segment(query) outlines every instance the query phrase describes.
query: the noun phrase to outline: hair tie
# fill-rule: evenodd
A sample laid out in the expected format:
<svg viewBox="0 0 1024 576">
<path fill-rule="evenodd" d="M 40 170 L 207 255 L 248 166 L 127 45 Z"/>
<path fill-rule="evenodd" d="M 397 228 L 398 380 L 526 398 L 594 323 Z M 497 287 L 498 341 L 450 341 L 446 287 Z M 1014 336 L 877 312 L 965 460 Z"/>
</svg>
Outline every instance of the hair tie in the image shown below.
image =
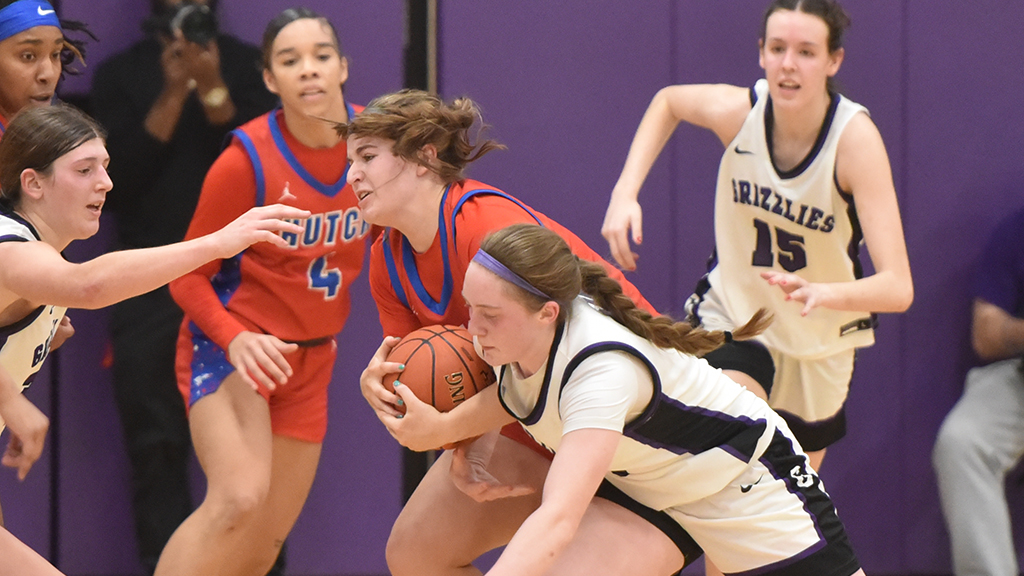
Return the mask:
<svg viewBox="0 0 1024 576">
<path fill-rule="evenodd" d="M 734 341 L 732 332 L 725 330 L 727 331 L 723 331 L 724 338 L 724 342 L 727 343 L 731 343 Z"/>
<path fill-rule="evenodd" d="M 476 253 L 472 261 L 476 263 L 507 281 L 528 292 L 545 300 L 555 300 L 532 285 L 481 248 Z"/>
<path fill-rule="evenodd" d="M 4 40 L 31 28 L 39 26 L 53 26 L 61 29 L 60 22 L 53 7 L 48 2 L 41 0 L 18 0 L 0 10 L 0 41 Z"/>
</svg>

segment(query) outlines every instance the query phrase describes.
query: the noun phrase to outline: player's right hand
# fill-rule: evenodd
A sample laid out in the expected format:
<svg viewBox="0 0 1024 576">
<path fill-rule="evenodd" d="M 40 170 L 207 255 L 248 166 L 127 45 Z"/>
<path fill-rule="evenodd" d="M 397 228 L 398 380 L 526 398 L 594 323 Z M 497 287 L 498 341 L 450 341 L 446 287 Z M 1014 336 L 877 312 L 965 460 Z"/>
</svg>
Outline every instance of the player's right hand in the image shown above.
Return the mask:
<svg viewBox="0 0 1024 576">
<path fill-rule="evenodd" d="M 228 358 L 243 380 L 255 390 L 261 385 L 273 391 L 279 385 L 286 384 L 293 371 L 284 355 L 298 350 L 298 345 L 294 343 L 287 343 L 272 335 L 246 331 L 238 334 L 230 343 L 227 350 Z"/>
<path fill-rule="evenodd" d="M 379 418 L 388 425 L 383 416 L 389 416 L 394 418 L 401 417 L 402 413 L 397 407 L 399 400 L 398 396 L 384 386 L 383 379 L 386 374 L 400 372 L 405 368 L 402 364 L 394 362 L 388 362 L 387 357 L 401 339 L 393 336 L 389 336 L 384 339 L 360 377 L 360 386 L 362 394 Z"/>
<path fill-rule="evenodd" d="M 18 480 L 23 480 L 33 465 L 41 456 L 50 420 L 22 394 L 15 394 L 8 398 L 0 407 L 0 414 L 11 432 L 9 442 L 0 462 L 5 466 L 17 469 Z"/>
<path fill-rule="evenodd" d="M 632 250 L 630 239 L 638 245 L 642 244 L 642 210 L 638 200 L 618 198 L 614 193 L 607 209 L 601 232 L 603 237 L 608 241 L 611 254 L 615 261 L 625 270 L 635 270 L 638 254 Z"/>
<path fill-rule="evenodd" d="M 274 204 L 250 209 L 220 230 L 209 235 L 219 245 L 219 257 L 223 259 L 231 258 L 255 243 L 266 241 L 283 248 L 288 247 L 289 243 L 277 233 L 284 232 L 299 234 L 303 233 L 303 227 L 289 220 L 301 220 L 309 217 L 311 212 L 282 204 Z"/>
</svg>

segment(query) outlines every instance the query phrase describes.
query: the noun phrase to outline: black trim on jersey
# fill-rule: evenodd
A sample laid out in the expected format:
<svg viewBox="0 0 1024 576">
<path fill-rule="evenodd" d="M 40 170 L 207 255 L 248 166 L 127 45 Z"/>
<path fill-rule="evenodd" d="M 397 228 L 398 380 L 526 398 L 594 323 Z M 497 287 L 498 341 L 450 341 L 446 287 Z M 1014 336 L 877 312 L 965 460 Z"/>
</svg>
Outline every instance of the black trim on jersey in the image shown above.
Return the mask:
<svg viewBox="0 0 1024 576">
<path fill-rule="evenodd" d="M 766 346 L 755 340 L 731 341 L 702 356 L 712 367 L 724 370 L 734 370 L 750 376 L 758 383 L 769 397 L 774 384 L 775 368 L 774 361 Z"/>
<path fill-rule="evenodd" d="M 836 188 L 840 196 L 847 204 L 847 217 L 851 225 L 851 238 L 847 248 L 847 255 L 852 263 L 855 279 L 863 278 L 863 265 L 860 255 L 860 246 L 863 241 L 863 231 L 860 224 L 854 197 L 843 189 L 839 183 L 837 172 L 834 171 L 833 177 Z M 877 328 L 879 323 L 877 313 L 871 313 L 868 318 L 859 319 L 840 327 L 840 336 L 863 330 Z"/>
<path fill-rule="evenodd" d="M 710 273 L 718 263 L 717 256 L 717 247 L 714 247 L 707 261 L 705 274 L 701 276 L 696 285 L 692 294 L 687 298 L 686 305 L 687 319 L 692 327 L 696 328 L 701 325 L 701 321 L 699 313 L 699 308 L 711 286 L 710 279 Z"/>
<path fill-rule="evenodd" d="M 804 508 L 814 523 L 822 539 L 818 544 L 793 557 L 740 574 L 780 576 L 804 576 L 813 575 L 836 576 L 848 576 L 859 570 L 860 566 L 841 521 L 828 494 L 824 491 L 819 478 L 807 466 L 806 456 L 796 453 L 791 440 L 783 433 L 777 430 L 768 448 L 759 460 L 776 478 L 785 482 L 788 491 L 804 501 Z"/>
<path fill-rule="evenodd" d="M 624 352 L 635 357 L 645 365 L 652 379 L 653 392 L 649 403 L 638 417 L 631 422 L 626 423 L 624 434 L 632 428 L 643 424 L 652 417 L 657 407 L 658 401 L 662 390 L 660 376 L 655 367 L 643 354 L 631 346 L 620 342 L 607 341 L 591 344 L 582 349 L 566 366 L 559 389 L 559 399 L 573 372 L 583 361 L 598 353 L 612 351 Z"/>
<path fill-rule="evenodd" d="M 547 401 L 554 361 L 558 347 L 564 334 L 566 323 L 563 321 L 556 331 L 552 344 L 550 348 L 543 381 L 536 404 L 527 416 L 521 417 L 514 412 L 505 402 L 501 392 L 508 365 L 502 366 L 498 381 L 499 389 L 498 398 L 505 411 L 525 425 L 531 425 L 539 421 Z"/>
<path fill-rule="evenodd" d="M 703 555 L 703 550 L 683 527 L 665 512 L 652 509 L 635 500 L 605 479 L 599 486 L 596 495 L 629 510 L 644 519 L 672 540 L 684 557 L 684 567 L 689 565 Z"/>
<path fill-rule="evenodd" d="M 41 237 L 32 224 L 8 207 L 0 204 L 0 216 L 6 217 L 14 221 L 27 227 L 37 241 L 41 241 Z"/>
<path fill-rule="evenodd" d="M 610 351 L 625 352 L 643 362 L 651 374 L 654 390 L 651 401 L 640 416 L 625 426 L 624 435 L 646 445 L 679 453 L 698 454 L 714 448 L 721 448 L 748 461 L 753 458 L 757 444 L 767 428 L 765 420 L 750 421 L 695 406 L 689 406 L 663 393 L 659 374 L 653 364 L 639 350 L 620 342 L 600 342 L 585 347 L 566 366 L 559 392 L 564 389 L 574 370 L 586 359 L 598 353 Z"/>
<path fill-rule="evenodd" d="M 0 348 L 2 348 L 10 336 L 21 331 L 34 322 L 40 316 L 48 305 L 41 305 L 24 317 L 8 325 L 0 327 Z"/>
<path fill-rule="evenodd" d="M 842 97 L 834 92 L 829 91 L 830 103 L 813 147 L 806 157 L 796 166 L 792 169 L 787 171 L 780 170 L 775 161 L 773 146 L 773 121 L 774 117 L 771 96 L 769 95 L 765 107 L 764 118 L 766 143 L 772 166 L 779 177 L 783 179 L 795 178 L 804 172 L 814 161 L 823 147 L 839 104 Z"/>
<path fill-rule="evenodd" d="M 757 99 L 757 95 L 756 90 L 754 86 L 751 86 L 749 90 L 749 98 L 752 109 L 755 104 L 756 106 Z"/>
<path fill-rule="evenodd" d="M 804 450 L 812 452 L 824 449 L 845 437 L 847 430 L 847 422 L 844 403 L 836 414 L 824 420 L 808 422 L 784 410 L 777 410 L 778 414 L 784 419 L 792 432 Z"/>
</svg>

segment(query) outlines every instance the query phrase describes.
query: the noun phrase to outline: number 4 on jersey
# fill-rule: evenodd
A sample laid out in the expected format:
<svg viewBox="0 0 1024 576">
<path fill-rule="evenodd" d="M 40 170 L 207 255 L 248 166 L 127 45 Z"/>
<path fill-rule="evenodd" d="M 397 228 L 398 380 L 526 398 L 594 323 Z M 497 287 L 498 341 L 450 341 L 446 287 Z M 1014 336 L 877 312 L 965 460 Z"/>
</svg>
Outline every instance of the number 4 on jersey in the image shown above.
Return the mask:
<svg viewBox="0 0 1024 576">
<path fill-rule="evenodd" d="M 805 243 L 803 236 L 792 234 L 776 226 L 775 231 L 776 243 L 778 250 L 778 262 L 781 267 L 788 272 L 793 273 L 807 266 L 807 259 L 804 247 Z M 759 219 L 754 219 L 753 223 L 757 233 L 756 247 L 752 259 L 752 265 L 762 267 L 772 267 L 775 259 L 773 251 L 772 232 L 770 225 Z"/>
<path fill-rule="evenodd" d="M 310 264 L 308 276 L 308 285 L 311 290 L 324 290 L 324 300 L 333 300 L 339 292 L 342 281 L 342 275 L 339 269 L 335 268 L 327 268 L 327 258 L 330 254 L 319 257 Z"/>
</svg>

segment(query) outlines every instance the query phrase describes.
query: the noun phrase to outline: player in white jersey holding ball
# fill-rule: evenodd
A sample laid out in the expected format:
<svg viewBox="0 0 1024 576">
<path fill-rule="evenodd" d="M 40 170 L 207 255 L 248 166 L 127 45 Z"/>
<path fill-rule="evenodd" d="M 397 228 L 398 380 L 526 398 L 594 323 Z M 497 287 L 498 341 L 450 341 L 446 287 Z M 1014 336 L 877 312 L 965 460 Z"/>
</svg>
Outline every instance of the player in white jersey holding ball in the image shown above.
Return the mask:
<svg viewBox="0 0 1024 576">
<path fill-rule="evenodd" d="M 404 386 L 395 386 L 408 409 L 403 417 L 381 418 L 399 441 L 416 450 L 475 436 L 514 420 L 555 454 L 544 484 L 541 505 L 523 522 L 488 575 L 595 574 L 613 573 L 652 576 L 671 573 L 632 565 L 610 572 L 604 562 L 604 543 L 627 529 L 607 523 L 594 526 L 590 514 L 594 498 L 612 486 L 619 493 L 618 503 L 650 519 L 669 536 L 672 528 L 685 530 L 715 564 L 730 574 L 759 574 L 767 576 L 847 576 L 863 573 L 830 499 L 783 420 L 760 399 L 696 356 L 734 340 L 744 340 L 762 331 L 771 318 L 761 309 L 734 333 L 707 331 L 638 309 L 600 266 L 575 257 L 558 235 L 542 227 L 516 223 L 485 238 L 467 270 L 462 291 L 470 316 L 468 327 L 481 358 L 496 368 L 500 379 L 448 413 L 440 413 L 418 399 Z M 659 555 L 658 549 L 641 548 L 636 555 Z"/>
<path fill-rule="evenodd" d="M 757 308 L 771 309 L 776 321 L 754 342 L 732 343 L 707 355 L 708 361 L 760 396 L 785 418 L 818 470 L 826 448 L 846 434 L 844 409 L 857 348 L 873 344 L 874 312 L 904 312 L 913 300 L 913 285 L 889 161 L 880 134 L 864 108 L 832 90 L 831 81 L 843 62 L 842 34 L 850 20 L 834 0 L 774 0 L 765 13 L 758 60 L 766 75 L 751 89 L 728 85 L 681 85 L 664 88 L 655 96 L 638 129 L 620 177 L 613 190 L 602 231 L 616 260 L 628 270 L 637 266 L 629 241 L 642 242 L 639 190 L 658 154 L 681 120 L 711 130 L 726 147 L 719 169 L 715 208 L 715 258 L 687 305 L 692 320 L 709 329 L 728 329 L 745 321 Z M 856 250 L 865 240 L 876 272 L 863 277 Z"/>
</svg>

